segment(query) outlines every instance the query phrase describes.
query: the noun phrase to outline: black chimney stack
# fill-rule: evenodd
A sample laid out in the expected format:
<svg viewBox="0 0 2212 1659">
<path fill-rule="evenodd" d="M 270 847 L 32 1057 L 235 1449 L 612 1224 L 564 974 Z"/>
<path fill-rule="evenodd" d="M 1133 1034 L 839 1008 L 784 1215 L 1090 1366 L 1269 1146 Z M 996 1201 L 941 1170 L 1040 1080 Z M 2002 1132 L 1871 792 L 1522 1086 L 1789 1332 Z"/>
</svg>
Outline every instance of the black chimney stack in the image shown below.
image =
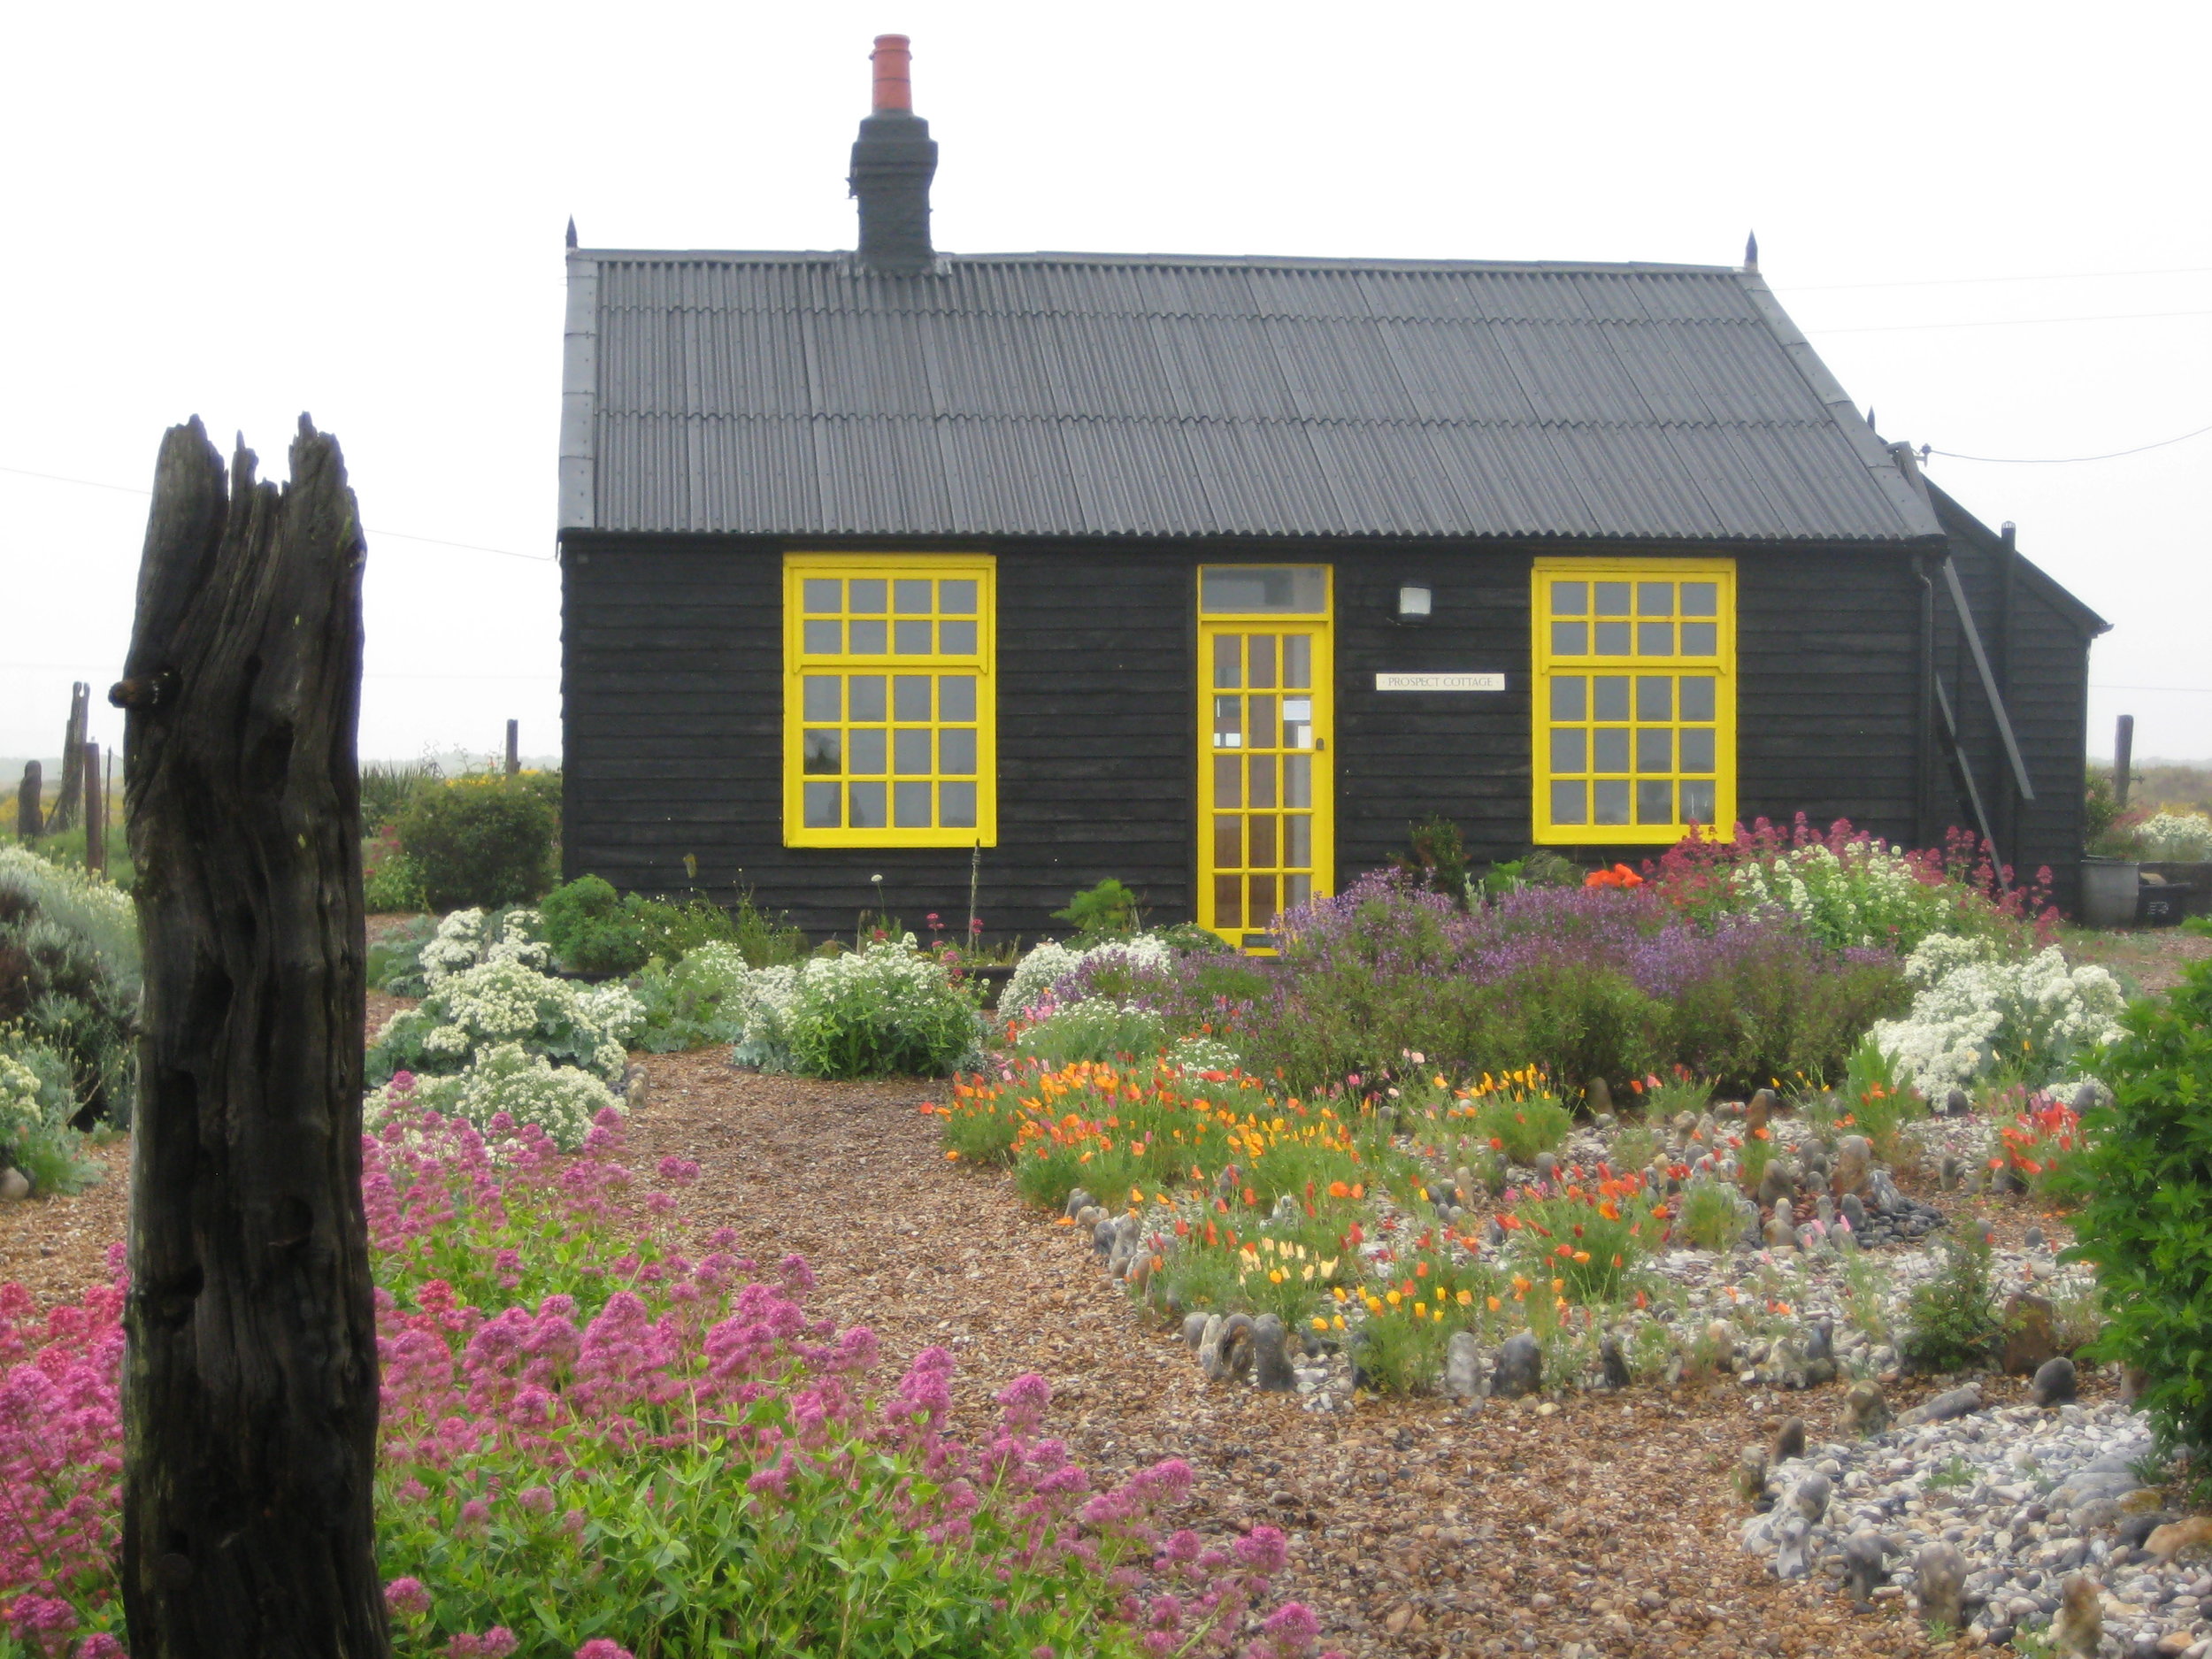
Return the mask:
<svg viewBox="0 0 2212 1659">
<path fill-rule="evenodd" d="M 849 185 L 859 204 L 858 262 L 864 270 L 889 273 L 918 273 L 934 269 L 934 254 L 929 229 L 929 188 L 937 163 L 937 145 L 929 138 L 927 122 L 912 114 L 910 39 L 902 34 L 876 36 L 872 59 L 874 66 L 872 113 L 863 120 L 852 153 Z"/>
</svg>

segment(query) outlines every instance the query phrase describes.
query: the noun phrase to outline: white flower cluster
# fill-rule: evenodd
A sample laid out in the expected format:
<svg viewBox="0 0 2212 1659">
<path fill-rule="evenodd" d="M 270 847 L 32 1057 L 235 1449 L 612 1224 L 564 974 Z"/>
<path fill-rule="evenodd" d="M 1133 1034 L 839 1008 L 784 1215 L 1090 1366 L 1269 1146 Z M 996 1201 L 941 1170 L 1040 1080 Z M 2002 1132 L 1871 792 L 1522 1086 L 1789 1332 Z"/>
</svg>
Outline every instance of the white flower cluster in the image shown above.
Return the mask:
<svg viewBox="0 0 2212 1659">
<path fill-rule="evenodd" d="M 873 1020 L 888 1029 L 933 1025 L 961 995 L 949 985 L 943 965 L 919 951 L 910 933 L 896 941 L 872 941 L 863 950 L 755 970 L 744 968 L 741 958 L 726 965 L 730 972 L 745 975 L 722 1005 L 724 1017 L 741 1031 L 732 1056 L 736 1063 L 772 1072 L 792 1069 L 794 1037 L 806 1022 L 837 1017 L 841 1011 L 865 1006 Z"/>
<path fill-rule="evenodd" d="M 625 1045 L 641 1022 L 642 1010 L 628 989 L 617 982 L 588 988 L 535 972 L 519 959 L 503 956 L 444 977 L 419 1007 L 396 1015 L 376 1039 L 375 1048 L 390 1064 L 419 1066 L 436 1073 L 461 1072 L 502 1044 L 518 1043 L 594 1072 L 609 1083 L 619 1083 L 626 1063 Z"/>
<path fill-rule="evenodd" d="M 504 1111 L 518 1125 L 528 1124 L 541 1127 L 564 1151 L 580 1147 L 598 1113 L 609 1107 L 621 1108 L 622 1101 L 595 1075 L 573 1067 L 552 1065 L 542 1055 L 532 1054 L 517 1042 L 496 1045 L 464 1072 L 453 1076 L 420 1078 L 410 1090 L 388 1085 L 370 1094 L 364 1102 L 365 1127 L 373 1131 L 396 1106 L 426 1109 L 445 1117 L 464 1118 L 480 1131 L 488 1131 L 495 1116 Z"/>
<path fill-rule="evenodd" d="M 510 961 L 541 973 L 550 968 L 550 949 L 538 938 L 542 918 L 535 910 L 517 909 L 501 912 L 495 926 L 488 928 L 486 913 L 479 908 L 452 912 L 441 922 L 434 937 L 424 944 L 418 956 L 426 983 L 434 989 L 445 979 L 491 962 Z"/>
<path fill-rule="evenodd" d="M 2146 856 L 2155 861 L 2188 862 L 2212 862 L 2212 818 L 2200 813 L 2177 813 L 2162 810 L 2144 821 L 2135 833 Z"/>
<path fill-rule="evenodd" d="M 22 1130 L 42 1125 L 44 1116 L 41 1101 L 41 1079 L 30 1067 L 6 1054 L 0 1054 L 0 1139 L 12 1140 Z"/>
<path fill-rule="evenodd" d="M 1023 957 L 1002 994 L 998 1006 L 1002 1016 L 1025 1017 L 1077 969 L 1092 963 L 1118 960 L 1138 969 L 1167 967 L 1173 959 L 1173 949 L 1155 934 L 1139 933 L 1079 950 L 1054 941 L 1041 942 Z M 1055 997 L 1055 1006 L 1064 1009 L 1071 1003 Z"/>
<path fill-rule="evenodd" d="M 1200 1034 L 1193 1034 L 1179 1039 L 1167 1049 L 1165 1056 L 1168 1063 L 1187 1074 L 1235 1071 L 1242 1065 L 1242 1058 L 1232 1047 L 1216 1038 Z"/>
<path fill-rule="evenodd" d="M 1736 869 L 1731 879 L 1734 889 L 1755 903 L 1774 903 L 1801 916 L 1818 936 L 1838 948 L 1886 946 L 1909 949 L 1947 921 L 1948 901 L 1943 890 L 1920 882 L 1899 848 L 1871 841 L 1843 858 L 1823 844 L 1798 848 L 1768 863 L 1748 862 Z"/>
<path fill-rule="evenodd" d="M 2070 968 L 2055 946 L 2024 961 L 2001 959 L 1985 941 L 1935 933 L 1914 949 L 1906 973 L 1916 988 L 1911 1010 L 1902 1020 L 1877 1022 L 1871 1034 L 1878 1047 L 1924 1097 L 1937 1098 L 1948 1089 L 1989 1077 L 2016 1077 L 2035 1088 L 2070 1081 L 2089 1050 L 2122 1034 L 2118 1020 L 2126 1001 L 2116 981 L 2101 966 Z"/>
<path fill-rule="evenodd" d="M 28 898 L 43 918 L 86 940 L 126 988 L 134 993 L 139 986 L 140 957 L 135 906 L 130 895 L 104 878 L 75 867 L 53 864 L 19 845 L 0 846 L 0 887 Z"/>
</svg>

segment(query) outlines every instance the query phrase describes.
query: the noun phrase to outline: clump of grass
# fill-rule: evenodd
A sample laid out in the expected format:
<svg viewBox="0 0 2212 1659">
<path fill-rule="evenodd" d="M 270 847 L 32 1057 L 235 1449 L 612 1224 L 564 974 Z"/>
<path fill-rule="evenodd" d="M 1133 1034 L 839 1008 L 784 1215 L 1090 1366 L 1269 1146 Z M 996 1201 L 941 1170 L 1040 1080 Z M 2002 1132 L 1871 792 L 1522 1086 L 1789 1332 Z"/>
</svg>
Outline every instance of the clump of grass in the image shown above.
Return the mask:
<svg viewBox="0 0 2212 1659">
<path fill-rule="evenodd" d="M 1901 1350 L 1922 1371 L 1942 1371 L 1963 1369 L 1985 1359 L 2001 1328 L 1991 1273 L 1992 1248 L 1970 1226 L 1964 1236 L 1946 1241 L 1944 1262 L 1933 1277 L 1913 1289 L 1909 1301 L 1909 1330 Z"/>
<path fill-rule="evenodd" d="M 1698 1248 L 1718 1251 L 1727 1248 L 1742 1230 L 1741 1213 L 1734 1192 L 1716 1181 L 1700 1180 L 1692 1182 L 1684 1194 L 1678 1224 L 1679 1231 Z"/>
<path fill-rule="evenodd" d="M 1614 1168 L 1624 1171 L 1639 1171 L 1648 1167 L 1663 1149 L 1663 1143 L 1659 1134 L 1643 1123 L 1631 1123 L 1617 1133 L 1609 1149 L 1609 1158 Z"/>
<path fill-rule="evenodd" d="M 1877 1156 L 1886 1162 L 1894 1162 L 1900 1133 L 1907 1124 L 1926 1115 L 1925 1102 L 1898 1074 L 1890 1059 L 1869 1036 L 1850 1054 L 1844 1093 L 1854 1125 L 1868 1138 Z"/>
<path fill-rule="evenodd" d="M 1512 1163 L 1526 1165 L 1540 1154 L 1555 1151 L 1564 1142 L 1572 1127 L 1572 1114 L 1549 1092 L 1532 1092 L 1485 1102 L 1476 1109 L 1473 1122 L 1476 1133 Z"/>
<path fill-rule="evenodd" d="M 1683 1112 L 1700 1113 L 1709 1105 L 1714 1094 L 1714 1080 L 1697 1076 L 1687 1068 L 1678 1064 L 1663 1074 L 1652 1073 L 1640 1079 L 1632 1079 L 1631 1087 L 1647 1113 L 1663 1121 Z"/>
</svg>

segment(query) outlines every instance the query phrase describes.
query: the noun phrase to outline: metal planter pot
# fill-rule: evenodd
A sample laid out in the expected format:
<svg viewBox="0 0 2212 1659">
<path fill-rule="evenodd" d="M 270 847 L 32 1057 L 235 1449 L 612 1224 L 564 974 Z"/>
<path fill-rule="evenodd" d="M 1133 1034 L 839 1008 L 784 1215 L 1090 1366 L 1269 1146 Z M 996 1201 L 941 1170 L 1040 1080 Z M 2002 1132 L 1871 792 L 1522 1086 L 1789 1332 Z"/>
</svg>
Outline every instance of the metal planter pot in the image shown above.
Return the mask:
<svg viewBox="0 0 2212 1659">
<path fill-rule="evenodd" d="M 2085 926 L 2102 928 L 2132 926 L 2137 918 L 2139 866 L 2137 862 L 2104 859 L 2084 859 L 2080 867 L 2080 920 Z"/>
</svg>

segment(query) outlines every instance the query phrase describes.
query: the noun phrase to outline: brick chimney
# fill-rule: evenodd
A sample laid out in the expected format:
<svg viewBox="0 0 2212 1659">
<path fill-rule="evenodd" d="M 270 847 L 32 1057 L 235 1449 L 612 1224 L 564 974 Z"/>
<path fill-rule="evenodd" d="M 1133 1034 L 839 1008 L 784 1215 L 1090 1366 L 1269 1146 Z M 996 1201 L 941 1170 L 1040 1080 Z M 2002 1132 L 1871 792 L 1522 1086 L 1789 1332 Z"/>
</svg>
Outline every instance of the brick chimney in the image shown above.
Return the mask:
<svg viewBox="0 0 2212 1659">
<path fill-rule="evenodd" d="M 929 138 L 927 123 L 911 112 L 910 41 L 902 34 L 876 36 L 873 53 L 872 113 L 863 120 L 852 153 L 849 186 L 859 204 L 858 264 L 873 272 L 913 273 L 932 271 L 936 261 L 929 228 L 929 188 L 937 164 L 937 145 Z"/>
</svg>

